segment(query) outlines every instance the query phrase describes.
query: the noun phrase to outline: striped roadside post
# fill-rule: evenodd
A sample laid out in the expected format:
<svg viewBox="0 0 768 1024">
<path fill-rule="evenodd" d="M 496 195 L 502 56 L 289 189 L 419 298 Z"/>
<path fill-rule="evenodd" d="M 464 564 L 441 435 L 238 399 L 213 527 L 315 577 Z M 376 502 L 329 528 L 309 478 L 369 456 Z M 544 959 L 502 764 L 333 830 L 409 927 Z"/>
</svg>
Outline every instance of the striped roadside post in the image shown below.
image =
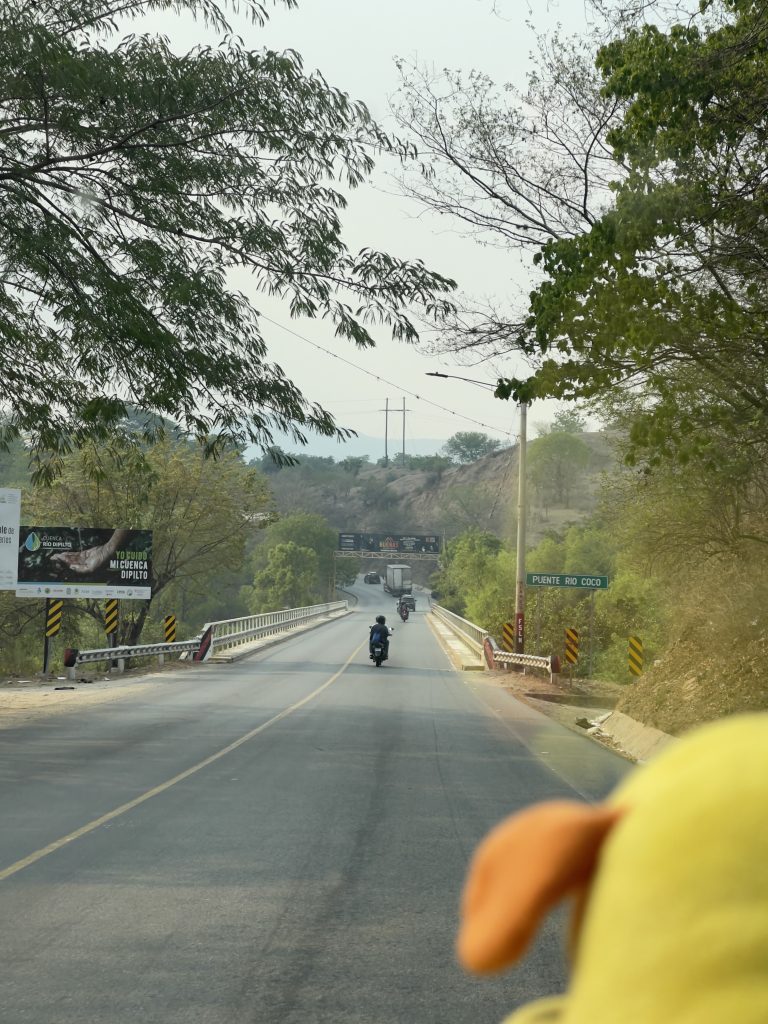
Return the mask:
<svg viewBox="0 0 768 1024">
<path fill-rule="evenodd" d="M 112 639 L 118 628 L 119 622 L 119 607 L 117 599 L 114 598 L 105 600 L 104 619 L 105 634 Z M 110 640 L 111 645 L 115 645 Z"/>
<path fill-rule="evenodd" d="M 505 622 L 502 628 L 502 632 L 501 645 L 505 651 L 515 652 L 515 622 Z"/>
<path fill-rule="evenodd" d="M 578 631 L 572 628 L 566 628 L 565 633 L 565 659 L 568 666 L 570 684 L 572 685 L 573 671 L 573 667 L 578 661 L 580 645 L 579 635 Z"/>
<path fill-rule="evenodd" d="M 630 673 L 636 676 L 642 675 L 644 663 L 644 652 L 642 639 L 637 636 L 629 636 L 628 645 L 628 665 Z"/>
<path fill-rule="evenodd" d="M 566 628 L 565 633 L 565 658 L 569 665 L 577 664 L 579 655 L 579 633 L 574 629 Z"/>
<path fill-rule="evenodd" d="M 108 641 L 108 646 L 113 647 L 117 646 L 117 631 L 119 623 L 119 604 L 117 598 L 110 598 L 105 601 L 104 616 L 104 626 Z M 109 663 L 112 668 L 117 667 L 118 663 L 114 661 Z"/>
<path fill-rule="evenodd" d="M 63 613 L 63 600 L 59 599 L 47 599 L 46 604 L 46 626 L 45 635 L 49 638 L 55 636 L 60 631 Z"/>
<path fill-rule="evenodd" d="M 50 641 L 54 636 L 58 634 L 61 628 L 63 613 L 63 600 L 46 598 L 45 615 L 44 648 L 43 657 L 43 674 L 47 674 L 49 670 L 50 654 Z"/>
<path fill-rule="evenodd" d="M 170 614 L 164 617 L 164 634 L 166 643 L 172 643 L 176 642 L 177 631 L 176 616 L 172 614 Z"/>
</svg>

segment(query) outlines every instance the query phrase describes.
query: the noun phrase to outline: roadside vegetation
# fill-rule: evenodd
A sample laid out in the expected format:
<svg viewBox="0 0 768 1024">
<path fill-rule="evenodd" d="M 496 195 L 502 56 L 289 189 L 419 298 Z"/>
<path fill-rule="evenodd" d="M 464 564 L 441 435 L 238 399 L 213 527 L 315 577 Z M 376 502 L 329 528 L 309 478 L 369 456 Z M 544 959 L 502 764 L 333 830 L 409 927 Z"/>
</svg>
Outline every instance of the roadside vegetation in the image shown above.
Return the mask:
<svg viewBox="0 0 768 1024">
<path fill-rule="evenodd" d="M 517 450 L 479 433 L 459 432 L 431 457 L 316 459 L 299 454 L 308 431 L 345 438 L 329 413 L 305 399 L 268 359 L 255 307 L 227 283 L 234 269 L 283 299 L 293 316 L 327 317 L 339 335 L 368 347 L 371 323 L 385 323 L 396 338 L 418 341 L 411 311 L 439 329 L 437 346 L 474 364 L 491 359 L 498 399 L 530 403 L 557 398 L 562 410 L 529 444 L 528 570 L 598 573 L 612 578 L 609 590 L 594 595 L 544 589 L 528 593 L 528 645 L 559 654 L 566 625 L 584 637 L 577 671 L 626 684 L 625 710 L 670 732 L 716 714 L 768 705 L 765 665 L 768 607 L 768 8 L 765 0 L 587 0 L 593 30 L 582 38 L 543 37 L 526 87 L 494 83 L 483 71 L 439 73 L 404 61 L 396 109 L 404 139 L 390 138 L 362 107 L 303 69 L 297 54 L 247 53 L 234 36 L 225 48 L 192 50 L 182 60 L 158 37 L 131 37 L 112 47 L 118 5 L 77 2 L 7 8 L 2 28 L 8 129 L 2 141 L 3 307 L 0 338 L 5 376 L 0 483 L 25 487 L 24 519 L 151 527 L 155 532 L 154 598 L 124 616 L 121 638 L 157 638 L 165 609 L 175 610 L 183 633 L 210 619 L 327 598 L 356 568 L 331 554 L 338 529 L 441 533 L 448 543 L 434 585 L 447 605 L 497 633 L 513 611 Z M 421 265 L 367 249 L 350 253 L 340 234 L 346 191 L 366 180 L 376 149 L 400 158 L 403 191 L 455 230 L 467 231 L 531 276 L 518 296 L 480 301 L 454 292 L 454 281 Z M 0 671 L 30 671 L 41 632 L 40 610 L 0 592 Z M 100 636 L 99 609 L 82 601 L 67 619 L 64 637 L 82 644 Z M 225 4 L 180 0 L 177 9 L 226 30 Z M 630 678 L 625 651 L 630 632 L 644 640 L 645 673 Z M 274 449 L 275 427 L 293 436 L 296 452 Z M 241 5 L 257 20 L 267 16 L 259 3 Z M 162 9 L 165 0 L 148 0 L 134 9 Z M 266 454 L 247 463 L 247 444 Z M 30 52 L 42 73 L 27 74 Z"/>
<path fill-rule="evenodd" d="M 237 450 L 222 451 L 216 459 L 207 458 L 195 442 L 167 437 L 139 452 L 117 440 L 107 448 L 90 442 L 61 459 L 59 474 L 49 483 L 31 480 L 30 453 L 16 441 L 0 458 L 0 486 L 22 487 L 22 522 L 33 526 L 73 524 L 83 527 L 113 527 L 117 524 L 153 531 L 151 600 L 121 600 L 117 641 L 121 644 L 162 642 L 164 616 L 176 615 L 178 639 L 192 638 L 206 622 L 333 600 L 339 589 L 353 581 L 360 567 L 357 559 L 334 559 L 338 533 L 320 514 L 303 512 L 278 517 L 269 483 L 270 477 L 246 462 Z M 30 674 L 41 669 L 44 626 L 44 600 L 16 597 L 12 591 L 0 591 L 0 675 Z M 95 648 L 106 646 L 103 601 L 67 598 L 60 634 L 55 639 L 59 656 L 64 647 Z"/>
<path fill-rule="evenodd" d="M 628 687 L 624 707 L 641 719 L 672 731 L 729 711 L 768 706 L 768 689 L 760 667 L 765 662 L 768 422 L 767 318 L 768 6 L 763 0 L 587 0 L 593 31 L 583 37 L 543 36 L 526 88 L 494 82 L 480 69 L 466 74 L 401 63 L 400 121 L 422 148 L 424 173 L 405 167 L 402 188 L 432 213 L 531 268 L 532 292 L 518 301 L 479 302 L 463 296 L 442 335 L 445 348 L 479 362 L 513 355 L 516 372 L 500 376 L 496 396 L 526 402 L 558 397 L 600 417 L 616 448 L 616 469 L 590 522 L 532 545 L 530 566 L 609 572 L 612 589 L 595 596 L 593 670 L 626 681 L 623 648 L 628 632 L 641 634 L 646 646 L 646 674 Z M 457 538 L 443 574 L 447 593 L 459 595 L 467 612 L 496 625 L 510 613 L 507 578 L 514 564 L 507 547 L 492 553 Z M 588 624 L 592 599 L 545 591 L 530 595 L 528 624 L 544 643 L 560 647 L 550 629 Z M 550 507 L 567 498 L 567 481 L 537 465 L 547 447 L 531 452 L 532 486 Z M 577 466 L 582 454 L 561 444 L 568 466 Z"/>
<path fill-rule="evenodd" d="M 579 524 L 538 541 L 526 554 L 527 572 L 608 574 L 610 589 L 592 594 L 553 588 L 528 588 L 527 650 L 538 653 L 564 653 L 564 628 L 576 628 L 581 638 L 581 653 L 574 671 L 576 681 L 592 678 L 625 685 L 619 708 L 641 721 L 676 734 L 699 721 L 729 713 L 768 707 L 768 689 L 764 668 L 768 651 L 768 473 L 753 474 L 748 488 L 735 468 L 703 477 L 697 465 L 665 467 L 647 475 L 617 463 L 605 477 L 598 507 Z M 449 541 L 442 569 L 432 580 L 442 603 L 499 636 L 503 623 L 514 619 L 515 544 L 481 530 L 470 530 Z M 645 671 L 639 679 L 628 671 L 628 636 L 639 636 L 644 645 Z"/>
</svg>

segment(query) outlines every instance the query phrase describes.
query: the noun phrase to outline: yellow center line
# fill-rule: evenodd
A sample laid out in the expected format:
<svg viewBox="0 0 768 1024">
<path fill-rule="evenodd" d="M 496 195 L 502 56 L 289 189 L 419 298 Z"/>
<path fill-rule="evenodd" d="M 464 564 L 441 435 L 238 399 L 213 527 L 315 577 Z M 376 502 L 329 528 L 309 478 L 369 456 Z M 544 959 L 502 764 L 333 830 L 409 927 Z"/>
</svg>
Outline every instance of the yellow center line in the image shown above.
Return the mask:
<svg viewBox="0 0 768 1024">
<path fill-rule="evenodd" d="M 19 860 L 0 871 L 0 882 L 8 878 L 61 848 L 71 842 L 93 831 L 102 825 L 124 814 L 165 791 L 222 758 L 311 701 L 336 681 L 345 671 L 366 643 L 365 641 L 359 645 L 340 669 L 324 683 L 309 694 L 230 744 L 191 767 L 164 782 L 57 840 Z"/>
</svg>

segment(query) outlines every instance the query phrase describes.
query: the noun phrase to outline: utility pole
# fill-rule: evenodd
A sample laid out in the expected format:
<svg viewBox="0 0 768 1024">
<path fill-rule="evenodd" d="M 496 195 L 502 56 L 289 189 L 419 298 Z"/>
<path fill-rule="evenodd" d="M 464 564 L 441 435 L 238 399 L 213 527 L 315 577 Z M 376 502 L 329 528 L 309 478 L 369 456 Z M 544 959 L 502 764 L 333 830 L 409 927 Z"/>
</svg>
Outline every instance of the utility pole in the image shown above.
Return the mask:
<svg viewBox="0 0 768 1024">
<path fill-rule="evenodd" d="M 524 653 L 525 641 L 525 612 L 526 582 L 525 559 L 526 537 L 526 423 L 527 405 L 521 402 L 520 406 L 518 498 L 517 513 L 516 586 L 515 617 L 515 653 Z"/>
<path fill-rule="evenodd" d="M 384 463 L 386 467 L 388 464 L 388 425 L 389 403 L 388 397 L 385 401 L 385 410 L 379 410 L 385 412 L 385 446 Z"/>
<path fill-rule="evenodd" d="M 406 407 L 406 402 L 405 397 L 403 397 L 402 418 L 402 469 L 405 469 L 406 464 L 405 461 L 406 454 L 405 445 L 405 437 L 406 429 L 405 425 Z"/>
</svg>

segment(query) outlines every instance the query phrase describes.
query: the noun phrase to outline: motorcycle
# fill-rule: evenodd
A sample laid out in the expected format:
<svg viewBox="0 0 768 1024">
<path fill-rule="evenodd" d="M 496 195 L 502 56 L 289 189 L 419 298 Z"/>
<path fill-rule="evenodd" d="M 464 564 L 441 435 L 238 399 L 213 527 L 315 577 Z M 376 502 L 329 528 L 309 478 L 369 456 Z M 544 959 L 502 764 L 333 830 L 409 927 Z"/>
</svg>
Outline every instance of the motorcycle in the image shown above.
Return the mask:
<svg viewBox="0 0 768 1024">
<path fill-rule="evenodd" d="M 388 643 L 382 640 L 378 634 L 375 634 L 377 638 L 371 641 L 368 655 L 378 669 L 384 661 L 388 660 Z M 390 636 L 395 632 L 391 627 L 387 633 Z"/>
<path fill-rule="evenodd" d="M 409 614 L 409 610 L 407 605 L 400 605 L 398 608 L 398 612 L 402 621 L 405 622 L 408 620 Z"/>
<path fill-rule="evenodd" d="M 377 640 L 371 646 L 370 657 L 374 662 L 376 668 L 380 667 L 383 661 L 387 660 L 386 646 L 382 642 Z"/>
</svg>

